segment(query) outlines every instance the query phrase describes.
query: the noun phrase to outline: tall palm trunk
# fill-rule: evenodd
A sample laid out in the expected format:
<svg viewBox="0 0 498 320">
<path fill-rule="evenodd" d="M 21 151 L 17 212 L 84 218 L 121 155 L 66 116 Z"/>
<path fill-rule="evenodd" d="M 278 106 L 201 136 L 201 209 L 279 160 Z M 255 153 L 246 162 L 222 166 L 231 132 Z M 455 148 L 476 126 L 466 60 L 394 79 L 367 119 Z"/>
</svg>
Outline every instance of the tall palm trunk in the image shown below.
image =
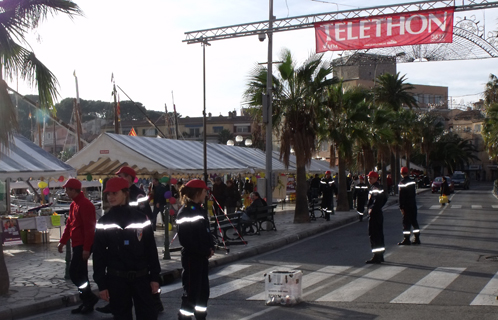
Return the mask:
<svg viewBox="0 0 498 320">
<path fill-rule="evenodd" d="M 349 211 L 349 205 L 347 195 L 347 186 L 346 171 L 345 173 L 346 167 L 346 163 L 343 155 L 339 154 L 338 177 L 338 186 L 337 207 L 337 211 Z"/>
<path fill-rule="evenodd" d="M 304 158 L 304 154 L 296 151 L 296 202 L 294 218 L 294 223 L 304 223 L 309 222 L 309 217 L 307 197 L 306 171 L 306 162 Z"/>
</svg>

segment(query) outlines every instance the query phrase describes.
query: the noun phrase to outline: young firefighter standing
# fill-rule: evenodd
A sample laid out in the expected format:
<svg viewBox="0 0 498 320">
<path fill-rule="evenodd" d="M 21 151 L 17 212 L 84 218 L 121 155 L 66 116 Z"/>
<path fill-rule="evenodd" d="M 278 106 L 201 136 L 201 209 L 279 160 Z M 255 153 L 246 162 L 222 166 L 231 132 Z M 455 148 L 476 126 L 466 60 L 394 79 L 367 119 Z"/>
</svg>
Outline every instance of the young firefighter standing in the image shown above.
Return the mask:
<svg viewBox="0 0 498 320">
<path fill-rule="evenodd" d="M 384 261 L 384 255 L 385 249 L 383 229 L 383 213 L 382 208 L 387 201 L 387 198 L 384 191 L 378 181 L 379 176 L 377 172 L 371 171 L 368 175 L 369 184 L 371 185 L 369 193 L 369 199 L 368 204 L 369 224 L 368 226 L 370 242 L 373 255 L 371 259 L 366 261 L 367 264 L 378 264 Z"/>
<path fill-rule="evenodd" d="M 354 198 L 356 202 L 356 206 L 357 212 L 359 216 L 359 222 L 363 221 L 365 205 L 366 205 L 368 201 L 369 187 L 365 182 L 364 184 L 364 178 L 363 176 L 359 176 L 359 182 L 354 188 Z"/>
<path fill-rule="evenodd" d="M 182 276 L 182 283 L 184 291 L 181 306 L 178 315 L 179 320 L 189 319 L 193 316 L 198 320 L 207 318 L 207 304 L 210 292 L 208 274 L 208 259 L 212 257 L 214 253 L 214 243 L 210 231 L 209 223 L 206 209 L 202 205 L 206 197 L 208 188 L 202 180 L 194 179 L 185 184 L 179 191 L 183 207 L 179 210 L 176 222 L 177 224 L 179 241 L 183 248 L 181 260 L 183 269 Z"/>
<path fill-rule="evenodd" d="M 66 193 L 73 201 L 70 206 L 69 215 L 66 223 L 66 227 L 58 245 L 58 251 L 62 254 L 64 246 L 70 238 L 71 240 L 73 251 L 69 272 L 72 281 L 78 288 L 80 298 L 83 303 L 78 308 L 71 311 L 74 314 L 86 314 L 93 311 L 93 307 L 99 300 L 97 296 L 92 293 L 91 287 L 88 278 L 88 260 L 92 251 L 96 222 L 96 211 L 94 206 L 84 195 L 81 191 L 81 182 L 76 179 L 69 179 L 64 185 Z"/>
<path fill-rule="evenodd" d="M 129 184 L 124 178 L 113 178 L 108 180 L 104 191 L 111 208 L 98 222 L 96 226 L 93 261 L 94 273 L 94 279 L 99 288 L 100 296 L 103 300 L 110 301 L 110 307 L 115 319 L 133 320 L 132 307 L 135 307 L 136 319 L 152 320 L 157 319 L 157 309 L 153 296 L 159 292 L 160 268 L 156 244 L 150 221 L 143 213 L 129 206 Z"/>
<path fill-rule="evenodd" d="M 416 190 L 416 182 L 409 178 L 409 171 L 407 167 L 402 167 L 400 173 L 403 178 L 399 184 L 399 205 L 402 215 L 403 233 L 404 237 L 403 241 L 399 242 L 398 245 L 403 245 L 420 244 L 420 231 L 417 219 Z M 411 229 L 413 225 L 413 233 L 415 238 L 413 242 L 410 241 Z"/>
</svg>

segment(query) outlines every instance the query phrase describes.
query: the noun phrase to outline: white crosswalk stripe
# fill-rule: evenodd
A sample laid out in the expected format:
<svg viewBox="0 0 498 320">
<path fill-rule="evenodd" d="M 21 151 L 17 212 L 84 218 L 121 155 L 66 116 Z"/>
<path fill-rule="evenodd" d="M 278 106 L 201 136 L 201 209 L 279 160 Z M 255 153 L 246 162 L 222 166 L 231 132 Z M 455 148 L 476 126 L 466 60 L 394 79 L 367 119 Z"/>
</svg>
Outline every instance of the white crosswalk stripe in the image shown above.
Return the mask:
<svg viewBox="0 0 498 320">
<path fill-rule="evenodd" d="M 497 209 L 498 209 L 498 205 L 492 205 L 492 208 Z"/>
<path fill-rule="evenodd" d="M 308 274 L 304 274 L 302 280 L 302 288 L 303 290 L 314 285 L 323 281 L 331 277 L 341 274 L 350 268 L 352 268 L 348 266 L 327 266 L 316 271 Z M 265 300 L 265 292 L 262 292 L 247 299 L 248 300 Z"/>
<path fill-rule="evenodd" d="M 441 205 L 433 205 L 429 208 L 432 210 L 436 210 L 441 208 Z"/>
<path fill-rule="evenodd" d="M 428 304 L 449 285 L 466 269 L 464 268 L 438 268 L 412 286 L 400 295 L 391 301 L 391 303 L 427 304 Z"/>
<path fill-rule="evenodd" d="M 299 267 L 299 265 L 283 265 L 281 266 L 273 266 L 262 271 L 260 271 L 251 275 L 216 286 L 210 289 L 210 298 L 212 299 L 220 296 L 240 289 L 253 284 L 264 281 L 264 274 L 274 270 L 290 270 L 295 269 Z"/>
<path fill-rule="evenodd" d="M 471 208 L 474 209 L 482 209 L 482 205 L 472 205 Z"/>
<path fill-rule="evenodd" d="M 333 291 L 316 300 L 319 301 L 344 301 L 349 302 L 353 301 L 364 294 L 368 291 L 376 287 L 385 281 L 388 280 L 407 268 L 403 267 L 391 266 L 384 266 L 371 272 L 360 278 L 355 280 L 344 286 Z"/>
<path fill-rule="evenodd" d="M 498 301 L 496 298 L 498 294 L 498 271 L 494 276 L 481 291 L 475 298 L 471 303 L 471 305 L 491 305 L 498 306 Z"/>
<path fill-rule="evenodd" d="M 452 205 L 451 208 L 454 209 L 461 209 L 462 207 L 462 205 Z"/>
<path fill-rule="evenodd" d="M 213 274 L 209 276 L 209 280 L 214 280 L 237 272 L 246 268 L 250 267 L 250 265 L 234 264 L 235 265 L 230 265 Z M 178 283 L 173 284 L 167 286 L 161 287 L 161 294 L 174 291 L 182 288 L 182 284 L 181 281 Z"/>
</svg>

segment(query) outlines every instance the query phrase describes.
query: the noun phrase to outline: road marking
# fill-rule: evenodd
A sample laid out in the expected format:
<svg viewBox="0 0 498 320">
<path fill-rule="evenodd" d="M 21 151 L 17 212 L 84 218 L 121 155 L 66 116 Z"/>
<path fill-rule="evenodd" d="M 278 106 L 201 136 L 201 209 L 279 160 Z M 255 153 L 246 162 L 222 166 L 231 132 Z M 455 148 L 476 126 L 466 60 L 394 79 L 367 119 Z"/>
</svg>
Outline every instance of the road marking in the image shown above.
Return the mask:
<svg viewBox="0 0 498 320">
<path fill-rule="evenodd" d="M 244 269 L 250 267 L 250 265 L 236 264 L 232 265 L 230 265 L 213 274 L 209 276 L 209 280 L 212 280 L 217 279 L 221 277 L 229 275 Z M 161 294 L 174 291 L 182 288 L 182 283 L 181 281 L 178 283 L 174 283 L 174 284 L 161 287 Z"/>
<path fill-rule="evenodd" d="M 433 205 L 429 208 L 432 210 L 435 210 L 443 208 L 440 206 L 442 205 Z"/>
<path fill-rule="evenodd" d="M 289 270 L 294 269 L 299 267 L 299 265 L 284 265 L 282 266 L 273 266 L 262 271 L 258 272 L 246 277 L 228 282 L 221 285 L 216 286 L 210 289 L 210 299 L 216 298 L 220 296 L 234 291 L 256 283 L 264 281 L 264 274 L 277 269 L 284 270 Z"/>
<path fill-rule="evenodd" d="M 440 267 L 430 273 L 397 297 L 390 302 L 393 303 L 422 304 L 428 304 L 458 277 L 466 268 L 442 268 Z"/>
<path fill-rule="evenodd" d="M 461 209 L 462 207 L 462 205 L 452 205 L 451 208 L 454 209 Z"/>
<path fill-rule="evenodd" d="M 393 277 L 407 268 L 404 267 L 390 266 L 383 266 L 355 280 L 335 290 L 316 300 L 317 301 L 334 301 L 349 302 L 353 301 L 367 292 Z"/>
<path fill-rule="evenodd" d="M 351 268 L 350 266 L 328 266 L 314 272 L 304 275 L 302 279 L 302 288 L 303 290 L 325 280 L 331 277 L 338 275 Z M 247 300 L 266 300 L 265 291 L 248 298 Z"/>
<path fill-rule="evenodd" d="M 498 306 L 498 300 L 496 299 L 498 292 L 498 271 L 494 276 L 481 291 L 475 298 L 471 303 L 471 305 L 493 305 Z"/>
<path fill-rule="evenodd" d="M 474 209 L 482 209 L 482 205 L 472 205 L 471 208 Z"/>
<path fill-rule="evenodd" d="M 497 209 L 498 209 L 498 205 L 492 205 L 492 208 Z"/>
<path fill-rule="evenodd" d="M 419 205 L 418 204 L 417 209 L 420 209 L 422 206 L 423 205 Z"/>
</svg>

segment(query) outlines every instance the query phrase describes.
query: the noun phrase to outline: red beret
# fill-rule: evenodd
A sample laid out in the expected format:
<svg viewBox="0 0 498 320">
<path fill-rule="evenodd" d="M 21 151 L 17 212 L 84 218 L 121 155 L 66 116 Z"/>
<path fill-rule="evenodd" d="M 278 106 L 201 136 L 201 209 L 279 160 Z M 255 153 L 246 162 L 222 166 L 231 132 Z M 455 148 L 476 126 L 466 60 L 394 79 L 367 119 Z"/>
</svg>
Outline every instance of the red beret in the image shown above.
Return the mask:
<svg viewBox="0 0 498 320">
<path fill-rule="evenodd" d="M 331 174 L 331 171 L 326 171 L 325 174 L 328 175 L 326 174 Z"/>
<path fill-rule="evenodd" d="M 370 171 L 368 175 L 366 176 L 370 177 L 374 177 L 378 178 L 379 177 L 378 173 L 374 171 Z"/>
<path fill-rule="evenodd" d="M 104 193 L 109 192 L 116 192 L 124 189 L 128 189 L 129 187 L 128 181 L 124 178 L 116 177 L 117 178 L 112 178 L 107 181 L 106 186 Z"/>
<path fill-rule="evenodd" d="M 408 168 L 406 167 L 402 167 L 401 170 L 401 174 L 408 174 L 409 172 Z"/>
<path fill-rule="evenodd" d="M 126 166 L 121 168 L 120 168 L 118 172 L 116 172 L 116 175 L 119 175 L 120 173 L 124 173 L 128 175 L 133 177 L 134 179 L 136 176 L 136 172 L 131 168 Z"/>
<path fill-rule="evenodd" d="M 80 181 L 76 179 L 72 178 L 70 180 L 69 178 L 63 186 L 63 188 L 68 188 L 77 190 L 81 190 L 82 185 Z"/>
<path fill-rule="evenodd" d="M 199 188 L 208 190 L 210 189 L 206 186 L 205 182 L 199 179 L 194 179 L 192 180 L 191 180 L 185 184 L 186 187 L 195 188 Z"/>
<path fill-rule="evenodd" d="M 364 180 L 364 176 L 362 175 L 360 175 L 359 178 L 360 180 Z"/>
</svg>

